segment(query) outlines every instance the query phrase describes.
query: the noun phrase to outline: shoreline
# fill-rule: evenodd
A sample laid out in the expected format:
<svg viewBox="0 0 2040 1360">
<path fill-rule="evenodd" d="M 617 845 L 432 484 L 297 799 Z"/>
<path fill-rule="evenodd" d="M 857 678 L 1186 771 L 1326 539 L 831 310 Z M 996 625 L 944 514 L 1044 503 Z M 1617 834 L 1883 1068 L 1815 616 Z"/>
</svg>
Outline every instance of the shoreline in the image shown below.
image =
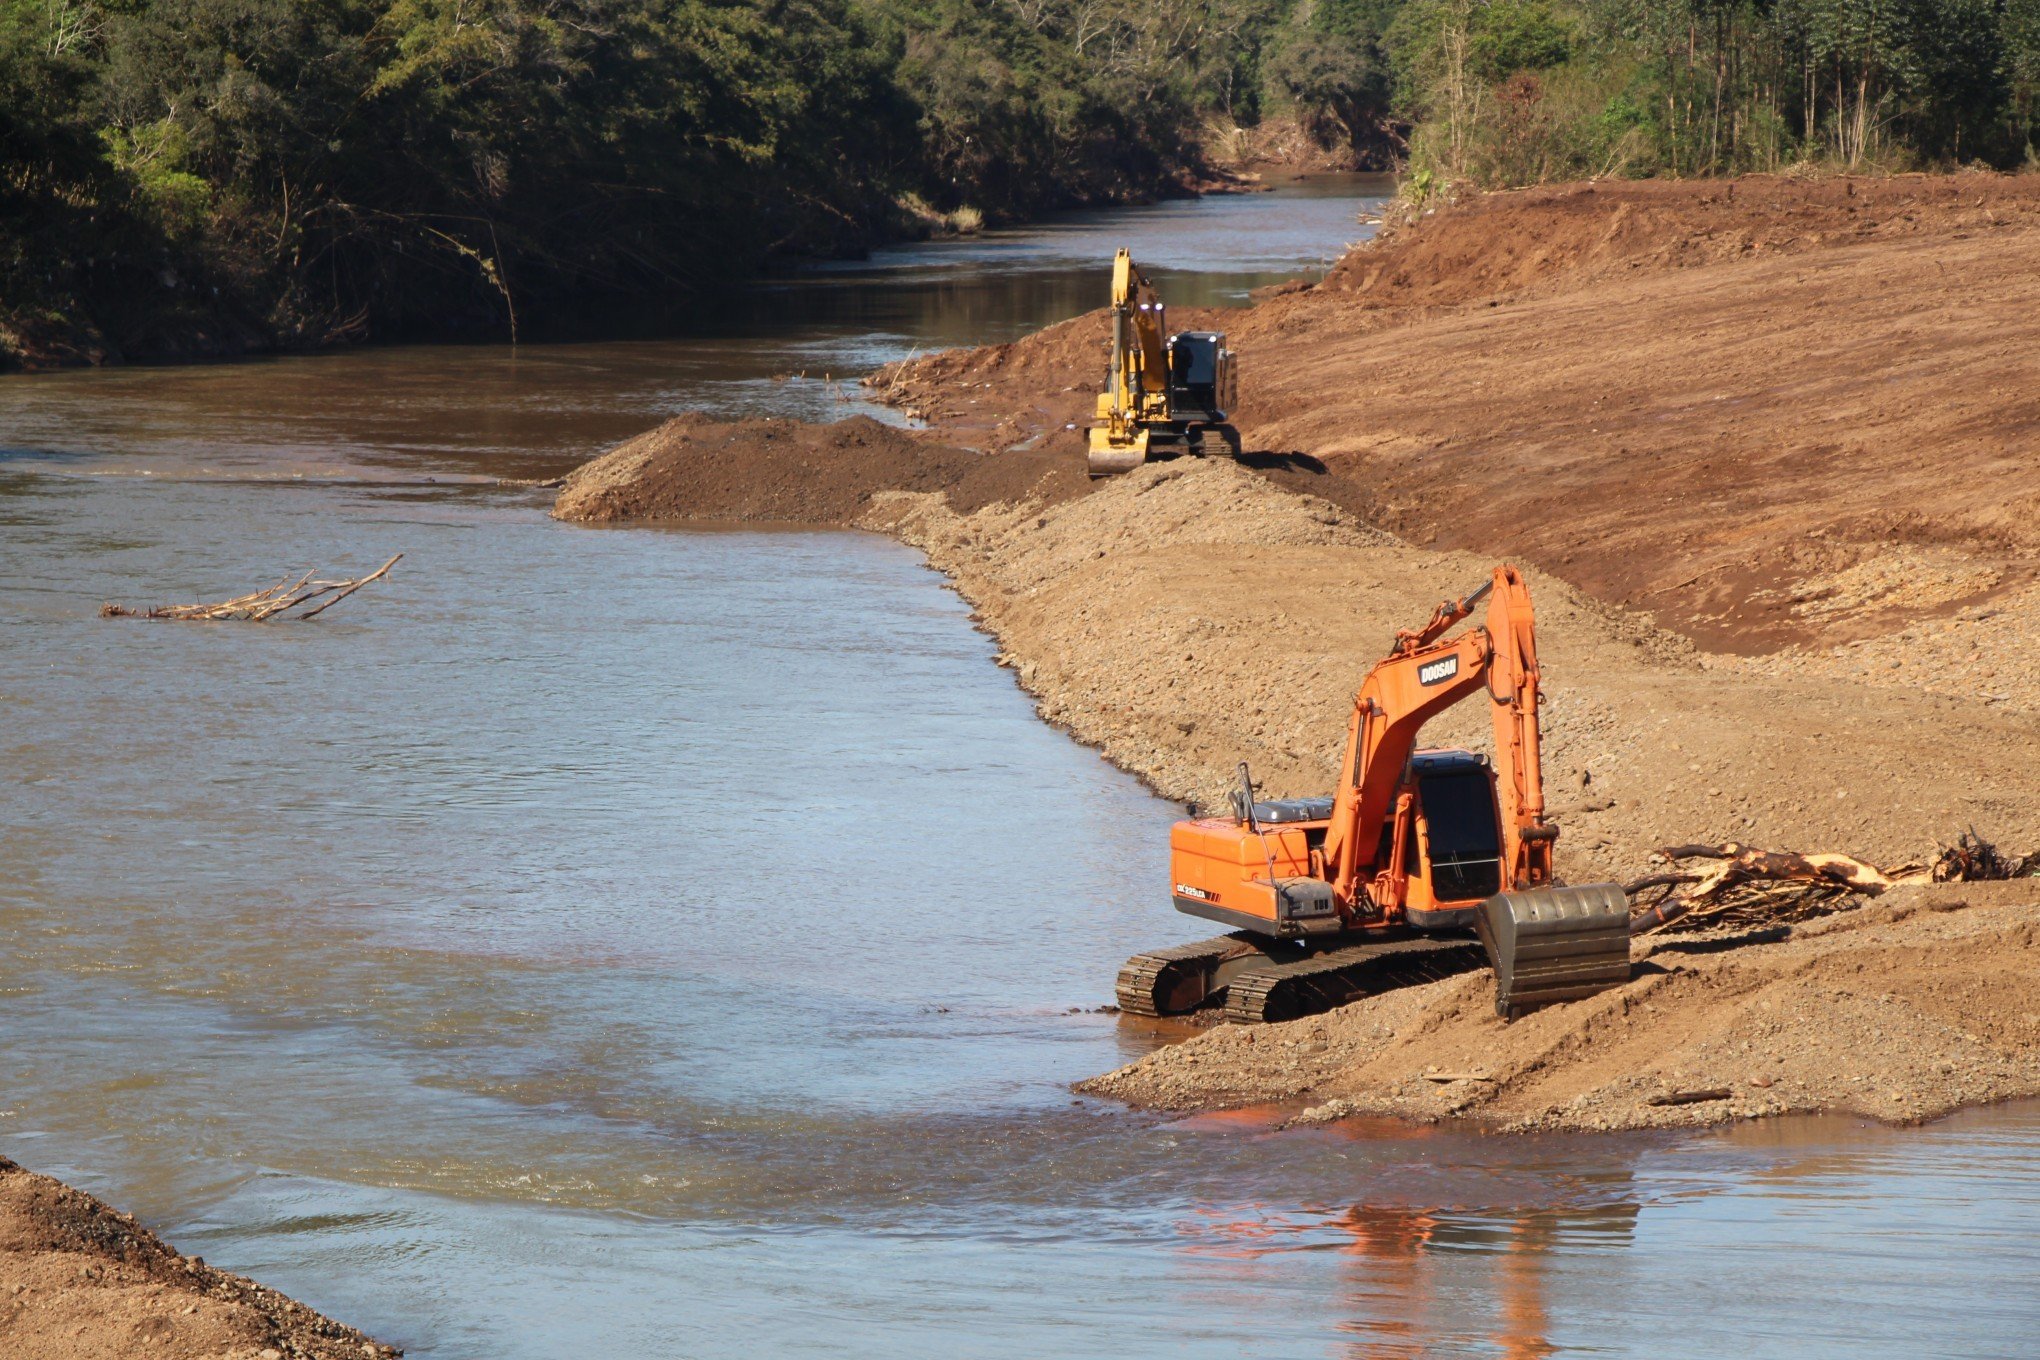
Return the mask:
<svg viewBox="0 0 2040 1360">
<path fill-rule="evenodd" d="M 17 1360 L 120 1360 L 144 1354 L 164 1360 L 393 1360 L 404 1352 L 323 1315 L 269 1287 L 180 1253 L 152 1231 L 94 1196 L 0 1156 L 0 1337 Z"/>
<path fill-rule="evenodd" d="M 554 514 L 566 519 L 727 518 L 732 510 L 879 530 L 919 548 L 967 602 L 1041 715 L 1168 798 L 1213 807 L 1242 756 L 1274 797 L 1323 792 L 1353 687 L 1390 635 L 1505 557 L 1530 564 L 1550 699 L 1545 763 L 1564 874 L 1574 882 L 1635 876 L 1660 845 L 1696 840 L 1854 853 L 1891 867 L 1927 856 L 1971 823 L 2016 851 L 2040 844 L 2040 793 L 2016 772 L 2040 767 L 2040 693 L 1986 658 L 2027 644 L 2040 606 L 2024 541 L 1947 531 L 1937 545 L 1949 587 L 1891 595 L 1874 538 L 1796 569 L 1842 579 L 1785 612 L 1764 603 L 1762 577 L 1741 587 L 1753 627 L 1779 635 L 1749 654 L 1721 651 L 1544 565 L 1534 543 L 1465 552 L 1426 523 L 1425 507 L 1354 497 L 1346 468 L 1392 471 L 1397 451 L 1352 450 L 1285 415 L 1275 376 L 1314 389 L 1364 385 L 1336 354 L 1307 374 L 1285 358 L 1325 351 L 1328 326 L 1373 356 L 1492 330 L 1497 304 L 1519 314 L 1631 301 L 1637 270 L 1670 277 L 1650 288 L 1790 308 L 1762 251 L 1722 244 L 1718 198 L 1703 184 L 1597 197 L 1589 186 L 1506 198 L 1509 217 L 1595 213 L 1578 233 L 1591 242 L 1649 212 L 1660 220 L 1615 250 L 1475 282 L 1418 271 L 1493 205 L 1454 210 L 1346 256 L 1327 282 L 1234 314 L 1246 384 L 1241 423 L 1260 468 L 1183 460 L 1087 486 L 1070 418 L 1087 402 L 1095 313 L 1004 346 L 934 355 L 878 374 L 872 384 L 932 424 L 872 457 L 870 428 L 685 420 L 651 431 L 567 478 Z M 1488 1090 L 1415 1103 L 1402 1086 L 1421 1075 L 1368 1069 L 1385 1042 L 1420 1057 L 1417 1035 L 1494 1049 L 1503 1028 L 1461 995 L 1481 974 L 1347 1007 L 1367 1021 L 1319 1035 L 1324 1019 L 1208 1032 L 1078 1088 L 1186 1112 L 1302 1097 L 1322 1111 L 1484 1120 L 1510 1127 L 1638 1128 L 1843 1108 L 1902 1123 L 2040 1090 L 2028 1015 L 2039 1017 L 2040 879 L 1911 890 L 1794 929 L 1785 941 L 1723 951 L 1737 980 L 1659 937 L 1629 987 L 1517 1023 L 1521 1062 Z M 1992 179 L 1993 204 L 1953 177 L 1878 191 L 1939 195 L 1954 207 L 1935 223 L 1914 209 L 1893 238 L 1862 241 L 1848 187 L 1752 184 L 1750 198 L 1796 194 L 1840 222 L 1832 241 L 1792 247 L 1881 268 L 1968 249 L 1968 212 L 2040 207 L 2034 180 Z M 1850 1089 L 1806 1080 L 1758 1098 L 1662 1107 L 1646 1101 L 1777 1035 L 1763 1018 L 1792 998 L 1797 1042 L 1832 1043 Z M 1855 658 L 1908 647 L 1924 634 L 1965 661 L 1932 687 L 1890 681 Z M 1951 965 L 1902 969 L 1873 997 L 1865 971 L 1924 931 Z M 1321 1061 L 1283 1067 L 1224 1050 L 1268 1042 L 1316 1047 Z M 799 489 L 761 506 L 759 486 L 700 476 L 703 462 L 744 464 L 748 481 Z M 1156 945 L 1206 933 L 1156 902 Z M 1869 437 L 1853 463 L 1889 480 L 1908 475 Z M 1644 534 L 1687 508 L 1677 497 L 1630 508 Z M 1476 740 L 1463 712 L 1432 723 L 1430 742 Z M 1960 1018 L 1978 1007 L 2005 1014 L 2001 1027 L 1975 1034 Z M 1847 507 L 1828 498 L 1805 510 L 1847 530 Z M 1364 297 L 1384 278 L 1417 301 Z M 1491 461 L 1536 454 L 1495 440 Z M 2028 250 L 2040 231 L 1995 240 Z M 1543 355 L 1514 365 L 1542 379 Z M 1705 618 L 1670 618 L 1705 637 Z M 1681 435 L 1714 437 L 1705 417 Z M 1544 424 L 1581 418 L 1545 407 Z"/>
<path fill-rule="evenodd" d="M 1906 886 L 1788 931 L 1783 938 L 1715 955 L 1716 939 L 1674 936 L 1647 938 L 1636 952 L 1637 977 L 1620 990 L 1504 1025 L 1492 1015 L 1488 970 L 1360 1002 L 1332 1014 L 1252 1029 L 1221 1025 L 1072 1088 L 1140 1109 L 1190 1115 L 1291 1100 L 1306 1104 L 1284 1127 L 1372 1117 L 1419 1125 L 1450 1121 L 1497 1133 L 1666 1129 L 1790 1115 L 1854 1113 L 1899 1126 L 1923 1123 L 1975 1106 L 2040 1096 L 2040 1061 L 2011 1058 L 1942 1014 L 1983 985 L 2040 1009 L 2040 880 Z M 1129 727 L 1112 715 L 1082 671 L 1098 662 L 1038 633 L 1040 615 L 1062 615 L 1065 600 L 1001 572 L 1000 538 L 1057 516 L 1037 503 L 996 503 L 960 516 L 938 492 L 881 492 L 848 527 L 884 534 L 917 550 L 962 600 L 1042 719 L 1168 800 L 1215 806 L 1231 773 L 1222 751 L 1187 752 L 1188 741 Z M 1182 497 L 1164 516 L 1181 524 L 1247 514 L 1248 535 L 1281 542 L 1287 556 L 1257 549 L 1259 562 L 1287 566 L 1298 549 L 1358 551 L 1382 560 L 1409 558 L 1412 548 L 1353 523 L 1327 503 L 1251 485 L 1257 478 L 1226 463 L 1152 465 L 1059 510 L 1084 516 L 1086 530 L 1120 518 L 1124 500 Z M 1847 1061 L 1828 1000 L 1857 985 L 1871 955 L 1886 963 L 1938 933 L 1968 951 L 1954 983 L 1931 977 L 1924 1008 L 1901 1005 L 1887 987 L 1874 1004 L 1893 1011 L 1880 1022 L 1854 1013 L 1850 1045 L 1883 1050 L 1874 1061 Z M 1578 1079 L 1598 1064 L 1582 1037 L 1612 1031 L 1632 1068 L 1602 1083 Z M 1544 615 L 1605 628 L 1591 601 L 1551 599 L 1556 582 L 1534 577 Z M 1158 944 L 1205 933 L 1200 923 L 1170 915 L 1158 896 L 1153 919 Z M 1649 1101 L 1692 1086 L 1732 1090 L 1724 1101 L 1659 1107 Z M 1329 757 L 1321 778 L 1282 763 L 1278 797 L 1313 789 L 1330 777 Z M 1565 789 L 1576 752 L 1554 732 L 1546 764 L 1565 762 L 1555 789 Z M 1435 1084 L 1424 1071 L 1471 1069 L 1494 1082 Z M 1604 787 L 1622 774 L 1605 749 L 1585 757 Z M 1707 1029 L 1689 1044 L 1681 1014 L 1707 1012 Z M 1995 1037 L 2016 1050 L 2028 1044 L 2017 1018 Z M 1622 873 L 1621 863 L 1600 855 L 1586 878 Z M 1753 1042 L 1776 1071 L 1750 1065 Z M 1794 1030 L 1816 1036 L 1810 1046 L 1780 1038 Z M 1739 997 L 1734 1014 L 1722 1015 L 1724 991 Z M 1617 636 L 1640 625 L 1617 617 Z"/>
<path fill-rule="evenodd" d="M 165 367 L 231 363 L 413 345 L 478 345 L 513 348 L 519 343 L 494 323 L 376 338 L 368 329 L 295 342 L 281 331 L 265 334 L 260 324 L 243 316 L 209 313 L 193 318 L 155 347 L 134 355 L 120 351 L 93 326 L 0 313 L 0 379 L 85 368 Z M 1268 177 L 1313 178 L 1346 172 L 1307 158 L 1290 161 L 1278 158 L 1230 164 L 1211 162 L 1165 183 L 1108 200 L 1042 205 L 1027 215 L 964 229 L 953 224 L 957 216 L 897 204 L 897 220 L 914 228 L 875 233 L 854 249 L 834 256 L 790 253 L 765 260 L 755 273 L 730 286 L 739 290 L 796 277 L 816 263 L 867 258 L 872 251 L 925 242 L 969 240 L 986 228 L 1025 226 L 1065 212 L 1147 206 L 1166 202 L 1269 192 Z M 690 338 L 677 327 L 625 328 L 590 326 L 569 319 L 522 339 L 529 344 L 602 343 Z M 676 319 L 697 310 L 718 295 L 707 291 L 673 299 L 663 309 Z"/>
</svg>

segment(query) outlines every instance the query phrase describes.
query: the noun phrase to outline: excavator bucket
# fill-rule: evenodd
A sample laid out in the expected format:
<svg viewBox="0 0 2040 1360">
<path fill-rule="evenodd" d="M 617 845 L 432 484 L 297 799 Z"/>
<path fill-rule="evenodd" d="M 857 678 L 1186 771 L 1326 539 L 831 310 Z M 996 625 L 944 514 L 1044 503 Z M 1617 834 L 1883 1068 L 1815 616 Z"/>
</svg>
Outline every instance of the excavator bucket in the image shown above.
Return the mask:
<svg viewBox="0 0 2040 1360">
<path fill-rule="evenodd" d="M 1496 973 L 1496 1013 L 1507 1019 L 1544 1004 L 1586 997 L 1627 982 L 1630 975 L 1628 900 L 1619 884 L 1607 883 L 1574 887 L 1504 892 L 1482 902 L 1475 926 Z"/>
<path fill-rule="evenodd" d="M 1147 461 L 1149 441 L 1148 431 L 1138 430 L 1124 443 L 1113 443 L 1105 426 L 1096 426 L 1090 432 L 1088 467 L 1090 476 L 1095 478 L 1125 473 L 1138 467 Z"/>
</svg>

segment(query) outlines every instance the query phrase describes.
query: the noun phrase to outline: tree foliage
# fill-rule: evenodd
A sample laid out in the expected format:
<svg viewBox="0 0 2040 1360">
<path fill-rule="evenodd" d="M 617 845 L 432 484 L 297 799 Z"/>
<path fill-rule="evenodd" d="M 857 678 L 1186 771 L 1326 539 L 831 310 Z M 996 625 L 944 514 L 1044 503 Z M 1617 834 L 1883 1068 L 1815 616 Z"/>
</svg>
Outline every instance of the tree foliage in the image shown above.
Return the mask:
<svg viewBox="0 0 2040 1360">
<path fill-rule="evenodd" d="M 1047 206 L 1147 198 L 1195 174 L 1213 136 L 1283 113 L 1328 138 L 1406 154 L 1425 177 L 1506 184 L 1593 173 L 1717 173 L 1815 160 L 1875 165 L 2030 159 L 2040 95 L 2040 0 L 0 0 L 0 327 L 102 330 L 115 345 L 150 354 L 362 336 L 634 324 L 675 313 L 779 251 L 851 251 L 934 215 L 1016 217 Z"/>
<path fill-rule="evenodd" d="M 1400 10 L 1391 40 L 1400 110 L 1417 126 L 1416 156 L 1435 177 L 1497 183 L 1597 173 L 1724 173 L 1814 161 L 1858 168 L 1953 164 L 1977 160 L 2008 167 L 2032 156 L 2035 94 L 2040 82 L 2040 0 L 1412 0 Z"/>
</svg>

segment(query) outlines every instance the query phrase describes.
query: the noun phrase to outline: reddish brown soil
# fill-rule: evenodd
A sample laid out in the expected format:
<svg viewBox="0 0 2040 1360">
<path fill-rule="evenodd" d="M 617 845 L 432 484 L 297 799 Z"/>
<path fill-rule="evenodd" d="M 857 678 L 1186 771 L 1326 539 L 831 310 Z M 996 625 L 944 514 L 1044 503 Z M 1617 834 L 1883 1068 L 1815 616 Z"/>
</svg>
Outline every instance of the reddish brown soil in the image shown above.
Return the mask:
<svg viewBox="0 0 2040 1360">
<path fill-rule="evenodd" d="M 1016 500 L 1036 489 L 1057 499 L 1089 489 L 1081 458 L 1048 452 L 1010 452 L 995 458 L 922 439 L 863 416 L 820 427 L 781 419 L 721 423 L 690 414 L 667 422 L 574 471 L 564 482 L 553 511 L 559 518 L 592 521 L 632 519 L 855 523 L 877 491 L 944 491 L 955 508 L 966 513 L 991 502 Z"/>
<path fill-rule="evenodd" d="M 2040 426 L 2040 177 L 1960 176 L 1869 181 L 1750 178 L 1727 183 L 1590 185 L 1492 196 L 1440 211 L 1347 258 L 1324 285 L 1218 319 L 1242 357 L 1242 426 L 1250 448 L 1286 484 L 1324 496 L 1413 541 L 1529 559 L 1609 601 L 1647 611 L 1714 649 L 1753 654 L 1796 643 L 1839 643 L 1989 603 L 2033 580 L 2040 547 L 2040 483 L 2033 476 Z M 878 388 L 928 412 L 944 437 L 992 448 L 1032 436 L 1045 423 L 1080 422 L 1104 361 L 1104 321 L 1093 315 L 1011 345 L 930 357 L 879 375 Z"/>
<path fill-rule="evenodd" d="M 1617 181 L 1551 186 L 1479 196 L 1427 215 L 1340 261 L 1320 289 L 1375 308 L 1449 307 L 1570 290 L 1595 281 L 1878 241 L 1890 243 L 2040 225 L 2040 179 L 1983 174 L 1801 179 L 1763 175 L 1716 181 Z"/>
<path fill-rule="evenodd" d="M 185 1257 L 132 1219 L 88 1195 L 0 1158 L 0 1353 L 14 1360 L 340 1360 L 386 1360 L 400 1353 L 249 1280 Z"/>
</svg>

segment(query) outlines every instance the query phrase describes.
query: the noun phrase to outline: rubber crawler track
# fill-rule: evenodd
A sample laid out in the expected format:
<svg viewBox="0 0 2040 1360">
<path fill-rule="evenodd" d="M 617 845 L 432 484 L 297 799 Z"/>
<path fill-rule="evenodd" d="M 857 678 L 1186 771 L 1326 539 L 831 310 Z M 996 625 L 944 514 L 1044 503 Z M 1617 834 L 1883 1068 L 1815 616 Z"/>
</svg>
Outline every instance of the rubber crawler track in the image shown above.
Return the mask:
<svg viewBox="0 0 2040 1360">
<path fill-rule="evenodd" d="M 1225 1019 L 1237 1023 L 1269 1023 L 1317 1014 L 1355 999 L 1460 974 L 1488 964 L 1480 944 L 1456 939 L 1417 938 L 1365 943 L 1324 952 L 1305 959 L 1254 969 L 1232 979 L 1225 992 Z"/>
<path fill-rule="evenodd" d="M 1181 986 L 1203 977 L 1227 957 L 1246 951 L 1258 952 L 1254 937 L 1246 932 L 1237 932 L 1194 943 L 1136 954 L 1123 965 L 1114 984 L 1117 1003 L 1123 1012 L 1152 1017 L 1182 1013 L 1196 1006 L 1169 1005 L 1169 998 Z"/>
</svg>

